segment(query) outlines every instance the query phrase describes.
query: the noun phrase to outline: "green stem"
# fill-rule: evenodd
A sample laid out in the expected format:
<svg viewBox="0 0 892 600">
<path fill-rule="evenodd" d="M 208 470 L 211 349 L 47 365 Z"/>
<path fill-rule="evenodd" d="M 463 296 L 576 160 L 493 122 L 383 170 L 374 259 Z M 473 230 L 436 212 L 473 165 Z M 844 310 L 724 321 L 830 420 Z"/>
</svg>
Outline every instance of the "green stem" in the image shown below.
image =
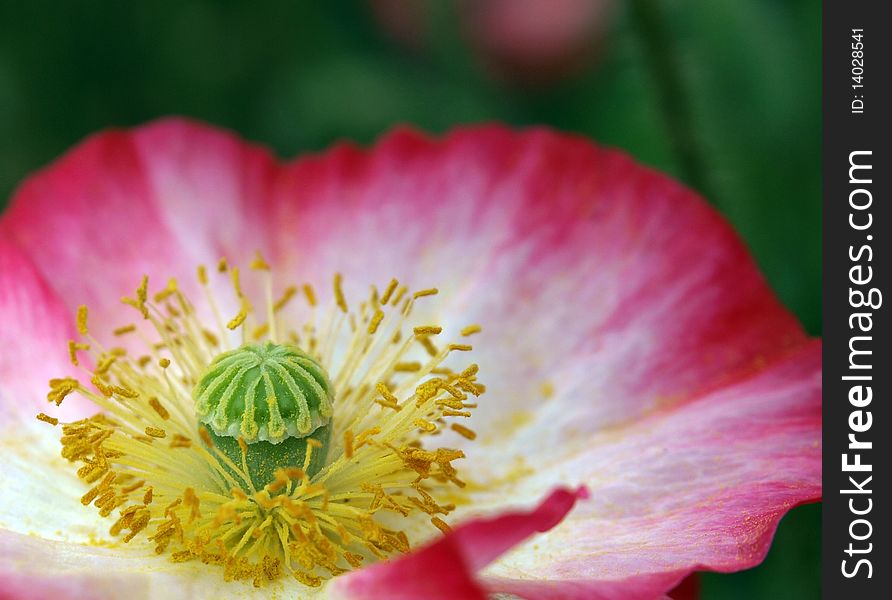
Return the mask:
<svg viewBox="0 0 892 600">
<path fill-rule="evenodd" d="M 701 150 L 695 137 L 691 106 L 688 102 L 677 51 L 658 0 L 634 0 L 631 4 L 632 17 L 640 33 L 640 37 L 643 42 L 646 62 L 659 94 L 659 107 L 665 120 L 673 151 L 677 158 L 681 177 L 690 185 L 709 198 L 708 178 Z"/>
</svg>

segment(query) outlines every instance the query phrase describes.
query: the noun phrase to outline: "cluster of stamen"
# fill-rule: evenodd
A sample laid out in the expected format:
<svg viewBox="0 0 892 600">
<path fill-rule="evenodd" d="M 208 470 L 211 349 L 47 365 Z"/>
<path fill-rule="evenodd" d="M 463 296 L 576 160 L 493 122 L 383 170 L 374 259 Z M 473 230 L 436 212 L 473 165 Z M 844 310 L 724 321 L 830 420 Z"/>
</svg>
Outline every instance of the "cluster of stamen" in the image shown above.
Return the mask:
<svg viewBox="0 0 892 600">
<path fill-rule="evenodd" d="M 142 539 L 175 562 L 195 561 L 222 566 L 226 580 L 249 579 L 257 585 L 287 574 L 310 587 L 365 562 L 410 550 L 410 541 L 399 519 L 425 519 L 445 533 L 449 528 L 443 519 L 454 507 L 458 489 L 465 486 L 452 462 L 465 457 L 462 451 L 428 444 L 429 440 L 448 429 L 472 441 L 475 431 L 457 422 L 469 417 L 485 387 L 476 381 L 477 365 L 454 370 L 446 366 L 449 355 L 470 350 L 470 344 L 437 344 L 440 326 L 413 322 L 413 307 L 438 290 L 411 291 L 394 279 L 381 292 L 373 286 L 369 298 L 351 311 L 338 273 L 334 277 L 332 305 L 323 310 L 311 285 L 288 287 L 276 298 L 268 264 L 259 255 L 251 265 L 263 285 L 265 310 L 258 312 L 242 289 L 239 270 L 220 261 L 216 277 L 229 277 L 238 312 L 226 320 L 205 267 L 197 269 L 211 326 L 207 325 L 174 279 L 151 297 L 145 277 L 133 297 L 122 300 L 137 311 L 139 318 L 112 331 L 119 339 L 134 337 L 145 352 L 136 356 L 123 347 L 105 347 L 88 332 L 86 307 L 79 308 L 76 324 L 82 339 L 69 342 L 71 362 L 85 372 L 84 381 L 69 377 L 51 380 L 48 400 L 58 406 L 72 392 L 89 398 L 103 411 L 89 418 L 62 424 L 62 456 L 78 466 L 77 475 L 89 486 L 80 501 L 112 520 L 109 534 L 124 543 Z M 241 462 L 216 448 L 208 430 L 196 418 L 191 391 L 216 356 L 244 344 L 270 341 L 299 347 L 329 371 L 334 394 L 331 443 L 308 440 L 304 464 L 282 464 L 270 482 L 255 482 L 246 461 L 247 443 L 240 437 Z M 325 453 L 324 466 L 316 474 L 307 472 L 314 453 Z M 57 418 L 41 413 L 37 419 L 59 426 Z M 472 324 L 460 332 L 466 336 L 481 330 Z"/>
</svg>

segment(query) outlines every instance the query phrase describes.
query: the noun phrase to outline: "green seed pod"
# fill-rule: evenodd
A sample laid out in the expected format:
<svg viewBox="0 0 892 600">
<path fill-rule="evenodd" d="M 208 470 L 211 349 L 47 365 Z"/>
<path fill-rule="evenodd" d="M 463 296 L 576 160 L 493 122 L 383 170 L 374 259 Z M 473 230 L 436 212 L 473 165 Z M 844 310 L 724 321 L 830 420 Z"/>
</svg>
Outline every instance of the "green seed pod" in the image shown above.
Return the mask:
<svg viewBox="0 0 892 600">
<path fill-rule="evenodd" d="M 289 438 L 278 444 L 261 441 L 246 445 L 245 459 L 248 471 L 255 486 L 261 487 L 275 480 L 275 471 L 280 468 L 289 467 L 304 468 L 308 439 L 314 439 L 322 444 L 322 448 L 313 448 L 310 462 L 306 468 L 306 473 L 311 477 L 318 473 L 325 464 L 326 454 L 331 435 L 330 425 L 324 425 L 305 438 Z M 216 435 L 213 431 L 207 430 L 215 446 L 237 465 L 241 466 L 242 456 L 241 448 L 236 438 Z M 238 474 L 225 464 L 222 466 L 238 479 Z"/>
<path fill-rule="evenodd" d="M 314 449 L 312 458 L 313 476 L 323 464 L 330 434 L 333 394 L 326 372 L 315 360 L 294 346 L 267 342 L 262 344 L 247 344 L 237 349 L 223 353 L 216 357 L 193 389 L 193 397 L 200 422 L 207 426 L 217 447 L 231 457 L 237 465 L 241 463 L 241 451 L 237 440 L 241 437 L 248 446 L 249 470 L 253 471 L 252 462 L 259 468 L 263 463 L 263 482 L 278 467 L 301 466 L 306 452 L 306 439 L 311 438 L 323 443 L 323 448 Z"/>
</svg>

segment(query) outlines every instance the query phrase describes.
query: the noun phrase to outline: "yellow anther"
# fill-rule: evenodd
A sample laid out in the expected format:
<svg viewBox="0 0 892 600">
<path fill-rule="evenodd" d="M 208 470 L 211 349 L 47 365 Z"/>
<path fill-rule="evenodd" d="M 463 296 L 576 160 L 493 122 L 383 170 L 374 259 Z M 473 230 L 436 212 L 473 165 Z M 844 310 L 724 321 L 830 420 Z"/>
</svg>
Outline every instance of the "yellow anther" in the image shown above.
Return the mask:
<svg viewBox="0 0 892 600">
<path fill-rule="evenodd" d="M 456 423 L 450 424 L 450 428 L 467 439 L 472 441 L 476 439 L 476 432 L 468 428 Z"/>
<path fill-rule="evenodd" d="M 359 449 L 369 441 L 373 436 L 378 435 L 381 431 L 380 427 L 376 426 L 363 431 L 355 438 L 355 449 Z"/>
<path fill-rule="evenodd" d="M 471 325 L 467 326 L 460 331 L 460 334 L 465 337 L 478 333 L 482 331 L 482 327 L 476 323 Z"/>
<path fill-rule="evenodd" d="M 390 299 L 396 290 L 398 286 L 398 280 L 394 278 L 390 282 L 386 288 L 380 299 L 380 305 L 387 305 Z"/>
<path fill-rule="evenodd" d="M 51 390 L 47 395 L 48 401 L 53 402 L 58 406 L 59 406 L 65 397 L 72 392 L 80 388 L 77 380 L 72 378 L 63 378 L 59 379 L 53 379 L 49 381 Z"/>
<path fill-rule="evenodd" d="M 142 311 L 146 311 L 145 306 L 148 296 L 148 276 L 144 275 L 138 288 L 137 289 L 137 299 L 139 306 Z"/>
<path fill-rule="evenodd" d="M 77 310 L 77 320 L 76 318 L 78 332 L 82 335 L 87 335 L 88 331 L 87 325 L 88 313 L 88 308 L 84 305 L 80 305 Z"/>
<path fill-rule="evenodd" d="M 269 323 L 262 323 L 253 329 L 251 336 L 255 341 L 258 341 L 265 337 L 269 333 L 270 329 Z"/>
<path fill-rule="evenodd" d="M 294 286 L 290 286 L 284 290 L 283 296 L 274 303 L 273 308 L 274 312 L 278 312 L 295 296 L 297 292 L 297 288 Z"/>
<path fill-rule="evenodd" d="M 164 301 L 176 293 L 178 288 L 176 279 L 171 277 L 168 281 L 167 286 L 162 290 L 156 293 L 153 298 L 155 302 L 160 303 Z"/>
<path fill-rule="evenodd" d="M 367 331 L 369 335 L 375 334 L 380 324 L 384 317 L 384 312 L 377 308 L 369 324 Z"/>
<path fill-rule="evenodd" d="M 77 351 L 85 351 L 90 349 L 89 344 L 83 343 L 79 343 L 71 340 L 68 342 L 69 358 L 70 362 L 75 366 L 79 366 L 79 362 L 77 356 Z"/>
<path fill-rule="evenodd" d="M 164 369 L 168 368 L 170 366 L 171 362 L 168 358 L 161 358 L 158 363 L 161 368 Z"/>
<path fill-rule="evenodd" d="M 116 474 L 114 472 L 110 472 L 105 475 L 102 481 L 91 489 L 81 497 L 81 503 L 86 506 L 90 504 L 101 494 L 107 491 L 116 478 Z"/>
<path fill-rule="evenodd" d="M 408 291 L 408 287 L 403 285 L 399 287 L 396 293 L 391 302 L 391 306 L 397 306 Z"/>
<path fill-rule="evenodd" d="M 445 534 L 451 533 L 451 529 L 448 524 L 438 517 L 435 516 L 431 518 L 431 523 L 435 526 L 442 532 Z"/>
<path fill-rule="evenodd" d="M 265 260 L 262 254 L 259 249 L 256 251 L 254 260 L 249 264 L 250 268 L 255 270 L 270 271 L 270 266 Z"/>
<path fill-rule="evenodd" d="M 421 418 L 418 418 L 413 421 L 413 424 L 422 430 L 428 433 L 432 433 L 437 431 L 438 429 L 437 425 L 431 422 Z"/>
<path fill-rule="evenodd" d="M 423 297 L 430 296 L 438 294 L 439 290 L 436 288 L 428 288 L 430 289 L 425 289 L 417 291 L 413 295 L 413 299 L 417 299 Z"/>
<path fill-rule="evenodd" d="M 443 411 L 443 417 L 470 417 L 471 413 L 467 411 L 447 409 Z"/>
<path fill-rule="evenodd" d="M 219 260 L 217 266 L 217 270 L 219 273 L 223 273 L 227 271 L 228 269 L 228 264 L 226 259 L 225 257 L 220 259 Z"/>
<path fill-rule="evenodd" d="M 391 393 L 391 392 L 388 388 L 383 382 L 376 383 L 376 389 L 378 393 L 382 395 L 387 404 L 393 405 L 397 405 L 399 403 L 399 399 Z"/>
<path fill-rule="evenodd" d="M 116 336 L 121 336 L 133 332 L 136 328 L 134 324 L 130 324 L 114 329 L 112 333 Z"/>
<path fill-rule="evenodd" d="M 348 429 L 344 433 L 344 446 L 345 456 L 348 460 L 352 458 L 354 453 L 354 448 L 353 444 L 354 440 L 354 436 L 353 431 Z"/>
<path fill-rule="evenodd" d="M 237 315 L 227 323 L 226 327 L 231 330 L 234 330 L 243 324 L 249 313 L 250 306 L 245 298 L 243 298 L 241 307 Z"/>
<path fill-rule="evenodd" d="M 416 336 L 429 335 L 436 335 L 442 332 L 442 327 L 436 326 L 421 326 L 413 328 L 413 332 Z"/>
<path fill-rule="evenodd" d="M 157 438 L 160 439 L 165 438 L 167 434 L 165 430 L 160 428 L 150 426 L 145 428 L 145 434 L 153 438 Z"/>
<path fill-rule="evenodd" d="M 437 406 L 445 406 L 457 410 L 464 408 L 464 405 L 462 401 L 454 398 L 442 398 L 444 399 L 437 400 L 436 403 Z"/>
<path fill-rule="evenodd" d="M 131 399 L 139 397 L 139 393 L 127 387 L 115 385 L 111 385 L 110 387 L 113 393 L 118 396 Z"/>
<path fill-rule="evenodd" d="M 337 305 L 343 313 L 348 313 L 348 307 L 342 288 L 342 280 L 343 278 L 341 273 L 336 273 L 334 277 L 334 281 L 333 285 L 335 298 Z"/>
<path fill-rule="evenodd" d="M 53 426 L 57 426 L 59 422 L 58 419 L 45 414 L 41 412 L 37 416 L 36 418 L 41 421 L 48 423 Z"/>
<path fill-rule="evenodd" d="M 317 298 L 313 287 L 310 283 L 306 283 L 301 286 L 308 303 L 311 307 L 315 307 L 317 304 Z"/>
<path fill-rule="evenodd" d="M 208 431 L 205 427 L 199 427 L 199 435 L 206 446 L 213 447 L 213 442 Z"/>
<path fill-rule="evenodd" d="M 231 281 L 235 292 L 238 298 L 243 298 L 244 296 L 241 285 L 240 276 L 240 271 L 238 267 L 233 267 L 231 270 Z"/>
<path fill-rule="evenodd" d="M 470 351 L 474 348 L 470 345 L 466 344 L 450 344 L 448 347 L 449 351 Z"/>
<path fill-rule="evenodd" d="M 206 269 L 205 265 L 198 265 L 197 270 L 197 278 L 199 282 L 202 286 L 206 286 L 208 283 L 207 269 Z"/>
<path fill-rule="evenodd" d="M 206 329 L 202 329 L 201 334 L 204 339 L 210 346 L 215 347 L 219 346 L 219 340 L 217 336 L 211 331 Z"/>
<path fill-rule="evenodd" d="M 170 446 L 172 448 L 187 448 L 191 447 L 191 440 L 187 437 L 180 434 L 174 434 L 171 439 Z"/>
<path fill-rule="evenodd" d="M 403 408 L 399 405 L 389 400 L 380 398 L 375 400 L 376 403 L 386 408 L 394 409 L 395 411 L 399 411 Z"/>
<path fill-rule="evenodd" d="M 94 375 L 94 376 L 90 378 L 90 382 L 94 385 L 99 392 L 101 394 L 107 398 L 111 398 L 115 393 L 111 386 L 104 382 L 98 375 Z"/>
<path fill-rule="evenodd" d="M 106 374 L 117 359 L 117 357 L 113 355 L 103 355 L 100 359 L 95 369 L 94 368 L 94 373 L 102 375 Z"/>
<path fill-rule="evenodd" d="M 191 509 L 190 516 L 190 523 L 196 519 L 201 517 L 200 501 L 193 488 L 188 487 L 184 489 L 183 498 L 183 503 Z"/>
</svg>

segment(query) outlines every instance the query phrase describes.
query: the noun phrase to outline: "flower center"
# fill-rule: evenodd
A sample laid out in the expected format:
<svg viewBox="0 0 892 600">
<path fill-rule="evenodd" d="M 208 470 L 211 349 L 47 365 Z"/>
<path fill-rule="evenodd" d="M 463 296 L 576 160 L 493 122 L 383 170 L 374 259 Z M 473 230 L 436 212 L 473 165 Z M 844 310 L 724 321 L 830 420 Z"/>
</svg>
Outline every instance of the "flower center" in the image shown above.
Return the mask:
<svg viewBox="0 0 892 600">
<path fill-rule="evenodd" d="M 477 434 L 455 421 L 469 417 L 485 387 L 476 381 L 477 365 L 453 366 L 454 354 L 471 350 L 468 344 L 437 344 L 442 327 L 414 322 L 415 304 L 437 294 L 435 288 L 412 293 L 393 279 L 381 293 L 375 287 L 355 311 L 349 308 L 340 276 L 335 274 L 331 306 L 321 307 L 312 285 L 287 287 L 277 299 L 269 267 L 260 256 L 251 264 L 264 295 L 265 311 L 255 311 L 241 284 L 239 270 L 220 261 L 217 277 L 231 277 L 229 300 L 240 306 L 236 315 L 226 323 L 207 268 L 198 267 L 198 279 L 205 293 L 199 309 L 173 280 L 150 298 L 145 277 L 134 298 L 123 298 L 142 318 L 114 329 L 113 335 L 131 343 L 107 348 L 88 332 L 86 307 L 78 309 L 77 327 L 83 339 L 69 342 L 70 357 L 91 385 L 70 377 L 51 380 L 48 399 L 58 405 L 73 391 L 90 399 L 103 410 L 93 417 L 62 424 L 62 456 L 78 466 L 77 475 L 89 486 L 80 501 L 112 520 L 109 534 L 124 543 L 146 542 L 175 562 L 198 561 L 222 566 L 225 579 L 251 579 L 256 586 L 287 574 L 310 586 L 371 560 L 410 550 L 409 529 L 424 519 L 445 533 L 449 526 L 442 520 L 461 499 L 457 491 L 465 485 L 452 462 L 465 457 L 462 451 L 427 443 L 446 431 L 473 441 Z M 38 419 L 58 426 L 58 420 L 41 412 Z M 460 334 L 471 335 L 481 328 L 470 324 Z M 80 362 L 87 353 L 93 368 Z"/>
<path fill-rule="evenodd" d="M 316 360 L 293 346 L 268 341 L 262 344 L 247 344 L 235 350 L 224 352 L 214 359 L 193 390 L 199 422 L 210 426 L 213 444 L 238 465 L 245 453 L 245 470 L 254 484 L 265 485 L 273 481 L 276 469 L 284 465 L 302 466 L 309 477 L 315 476 L 323 465 L 329 444 L 331 431 L 329 425 L 332 412 L 332 390 L 326 373 Z"/>
</svg>

